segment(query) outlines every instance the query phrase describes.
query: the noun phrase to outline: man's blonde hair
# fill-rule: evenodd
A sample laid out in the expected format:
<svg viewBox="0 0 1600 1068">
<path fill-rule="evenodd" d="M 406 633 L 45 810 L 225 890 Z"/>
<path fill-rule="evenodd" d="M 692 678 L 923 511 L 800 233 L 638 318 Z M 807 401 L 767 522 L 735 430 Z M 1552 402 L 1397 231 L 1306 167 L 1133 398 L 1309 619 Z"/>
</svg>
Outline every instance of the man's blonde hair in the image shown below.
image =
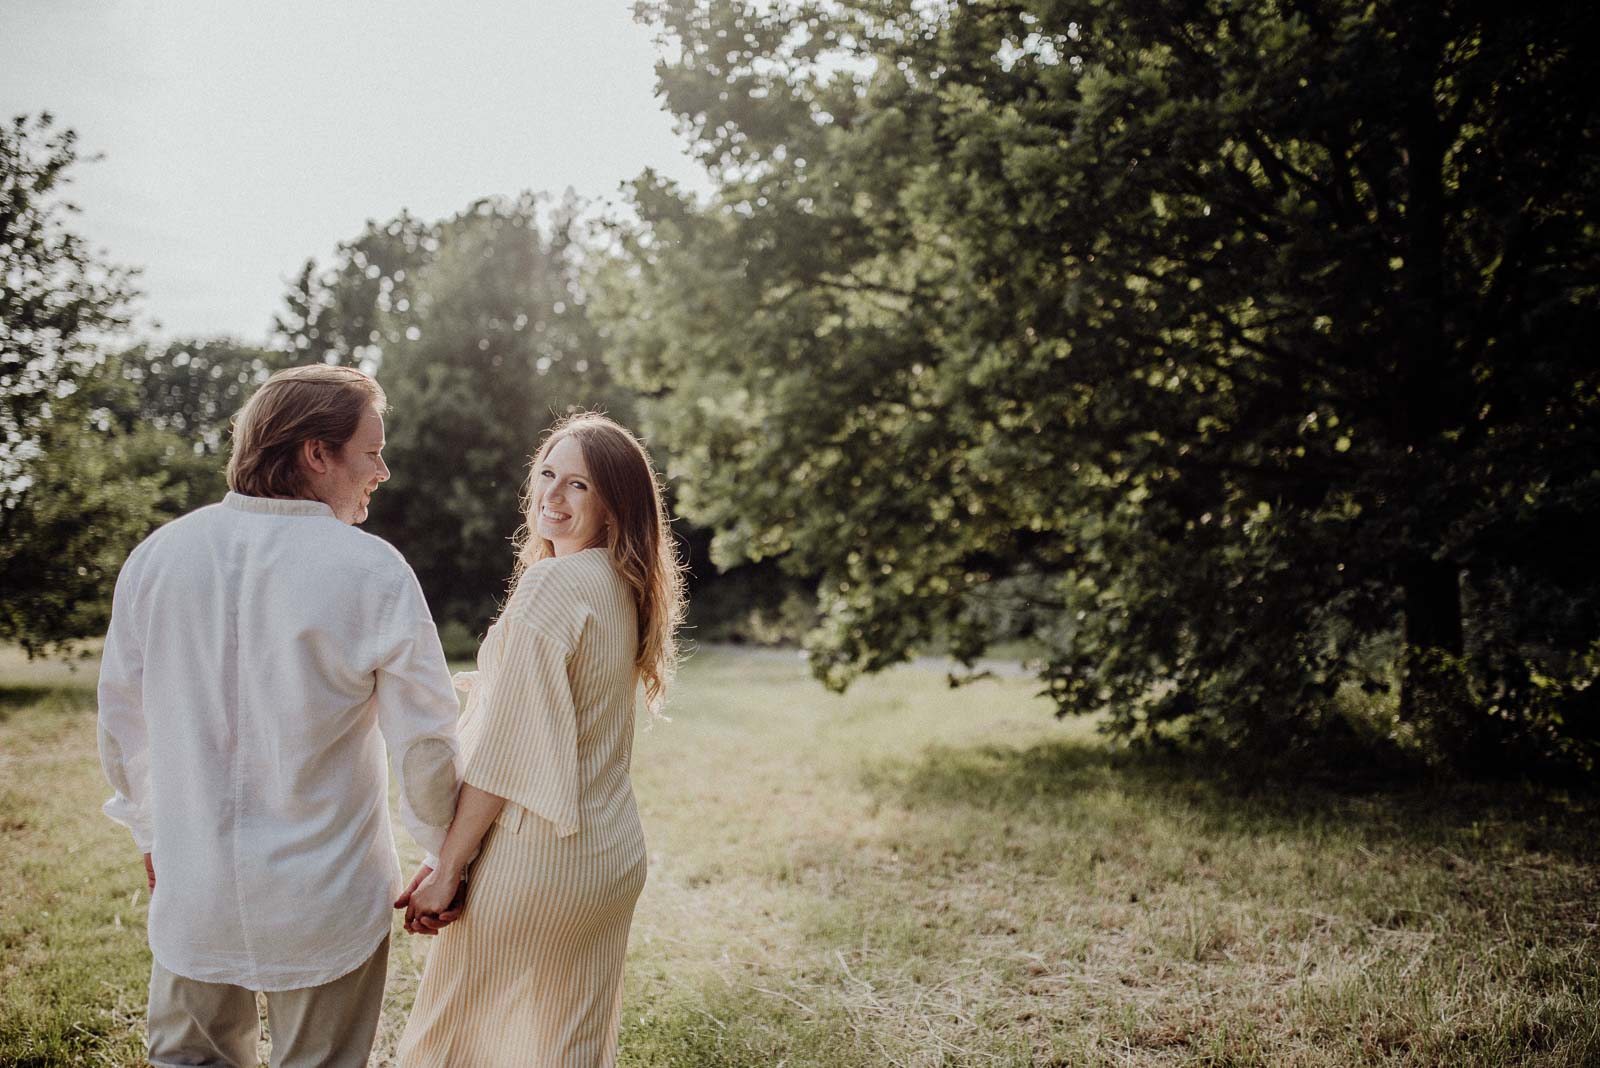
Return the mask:
<svg viewBox="0 0 1600 1068">
<path fill-rule="evenodd" d="M 226 471 L 229 489 L 253 497 L 296 499 L 305 495 L 304 474 L 299 463 L 300 446 L 306 441 L 320 441 L 338 450 L 351 439 L 367 409 L 386 410 L 386 394 L 373 378 L 350 366 L 310 365 L 283 370 L 271 376 L 254 394 L 233 420 L 232 447 Z"/>
</svg>

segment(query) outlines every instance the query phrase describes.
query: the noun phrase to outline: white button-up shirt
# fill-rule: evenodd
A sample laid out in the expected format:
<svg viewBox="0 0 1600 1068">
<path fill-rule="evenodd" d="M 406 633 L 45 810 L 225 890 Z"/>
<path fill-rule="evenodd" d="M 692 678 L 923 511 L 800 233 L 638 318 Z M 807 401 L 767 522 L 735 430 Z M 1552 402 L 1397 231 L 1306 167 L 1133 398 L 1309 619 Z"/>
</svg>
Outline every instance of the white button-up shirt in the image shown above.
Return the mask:
<svg viewBox="0 0 1600 1068">
<path fill-rule="evenodd" d="M 393 546 L 340 521 L 322 502 L 256 498 L 229 493 L 224 500 L 160 527 L 130 555 L 117 581 L 98 687 L 102 765 L 115 790 L 104 811 L 131 830 L 140 851 L 152 853 L 157 882 L 149 910 L 149 941 L 156 960 L 179 976 L 270 991 L 314 986 L 339 978 L 364 962 L 390 930 L 391 902 L 403 886 L 388 811 L 385 742 L 399 783 L 401 817 L 422 847 L 437 852 L 453 813 L 458 781 L 457 702 L 434 625 L 414 573 Z"/>
</svg>

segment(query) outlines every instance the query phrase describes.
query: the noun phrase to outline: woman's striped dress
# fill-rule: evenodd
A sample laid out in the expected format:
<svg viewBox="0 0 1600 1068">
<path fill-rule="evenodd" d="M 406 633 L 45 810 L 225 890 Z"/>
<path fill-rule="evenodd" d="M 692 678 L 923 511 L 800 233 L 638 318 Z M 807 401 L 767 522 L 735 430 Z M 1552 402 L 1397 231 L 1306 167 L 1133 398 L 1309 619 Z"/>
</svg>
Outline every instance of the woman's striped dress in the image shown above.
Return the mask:
<svg viewBox="0 0 1600 1068">
<path fill-rule="evenodd" d="M 461 726 L 466 782 L 508 800 L 471 870 L 464 916 L 437 936 L 398 1055 L 403 1068 L 512 1066 L 535 1068 L 592 1068 L 614 1064 L 627 940 L 633 909 L 645 881 L 646 852 L 629 777 L 636 687 L 636 614 L 631 592 L 612 567 L 608 550 L 599 548 L 541 561 L 528 568 L 484 642 Z"/>
</svg>

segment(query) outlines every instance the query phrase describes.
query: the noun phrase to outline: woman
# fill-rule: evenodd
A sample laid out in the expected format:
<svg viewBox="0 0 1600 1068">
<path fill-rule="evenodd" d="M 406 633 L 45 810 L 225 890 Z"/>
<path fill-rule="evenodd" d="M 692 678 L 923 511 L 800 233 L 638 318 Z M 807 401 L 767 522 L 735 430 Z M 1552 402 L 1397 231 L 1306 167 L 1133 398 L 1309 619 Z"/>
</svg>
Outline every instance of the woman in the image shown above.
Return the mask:
<svg viewBox="0 0 1600 1068">
<path fill-rule="evenodd" d="M 615 1062 L 627 936 L 634 906 L 645 880 L 646 852 L 628 775 L 636 689 L 642 680 L 651 714 L 658 712 L 675 663 L 675 629 L 683 616 L 683 583 L 657 481 L 645 450 L 629 432 L 604 416 L 583 413 L 560 422 L 547 437 L 530 470 L 513 592 L 480 648 L 477 671 L 457 677 L 469 694 L 460 729 L 465 771 L 455 817 L 435 866 L 425 865 L 401 901 L 408 930 L 428 933 L 447 923 L 430 955 L 398 1055 L 404 1068 L 507 1064 L 591 1068 Z M 462 886 L 468 863 L 476 855 L 469 886 Z M 457 890 L 470 893 L 462 910 Z"/>
</svg>

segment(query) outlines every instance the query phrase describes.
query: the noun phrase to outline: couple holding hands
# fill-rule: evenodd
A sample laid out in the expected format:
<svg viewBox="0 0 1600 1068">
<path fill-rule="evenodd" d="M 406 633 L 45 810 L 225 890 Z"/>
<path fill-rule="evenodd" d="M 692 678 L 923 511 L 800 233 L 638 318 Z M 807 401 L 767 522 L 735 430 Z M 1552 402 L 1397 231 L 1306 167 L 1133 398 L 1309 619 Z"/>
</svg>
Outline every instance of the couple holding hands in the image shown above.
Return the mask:
<svg viewBox="0 0 1600 1068">
<path fill-rule="evenodd" d="M 403 908 L 408 932 L 437 934 L 398 1053 L 401 1066 L 594 1066 L 614 1063 L 629 924 L 646 876 L 646 851 L 628 775 L 637 687 L 654 713 L 673 672 L 685 594 L 657 478 L 641 443 L 610 419 L 589 413 L 562 420 L 542 442 L 529 474 L 511 592 L 478 652 L 477 670 L 451 677 L 413 570 L 390 544 L 356 529 L 388 470 L 383 460 L 385 395 L 374 380 L 351 367 L 305 366 L 274 374 L 235 417 L 226 498 L 162 526 L 129 555 L 117 582 L 98 686 L 100 759 L 114 790 L 105 812 L 130 829 L 144 858 L 150 890 L 149 1052 L 152 1065 L 257 1065 L 257 991 L 265 992 L 274 1068 L 365 1066 L 382 1009 L 392 908 Z M 401 819 L 429 857 L 403 891 L 387 804 L 386 754 L 398 787 Z"/>
</svg>

